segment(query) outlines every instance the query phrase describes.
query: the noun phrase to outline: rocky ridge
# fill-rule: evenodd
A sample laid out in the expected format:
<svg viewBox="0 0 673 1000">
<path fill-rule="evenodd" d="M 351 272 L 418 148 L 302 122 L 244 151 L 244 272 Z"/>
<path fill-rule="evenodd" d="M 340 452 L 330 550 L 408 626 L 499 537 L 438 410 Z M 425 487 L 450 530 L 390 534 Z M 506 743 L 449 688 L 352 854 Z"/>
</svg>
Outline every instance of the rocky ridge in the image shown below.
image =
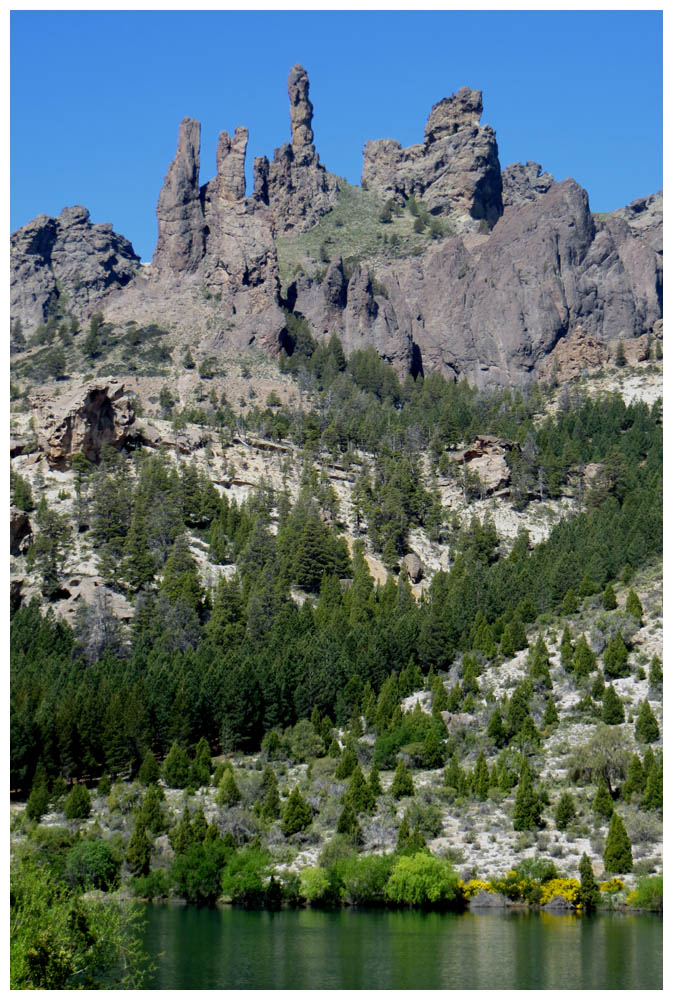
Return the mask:
<svg viewBox="0 0 673 1000">
<path fill-rule="evenodd" d="M 284 307 L 303 317 L 318 341 L 337 333 L 347 353 L 370 344 L 402 373 L 438 370 L 448 378 L 465 377 L 476 385 L 520 385 L 546 370 L 550 353 L 579 329 L 596 344 L 597 358 L 608 343 L 651 335 L 662 318 L 661 194 L 639 199 L 614 214 L 593 216 L 586 192 L 571 178 L 558 183 L 534 161 L 500 168 L 495 132 L 481 123 L 482 92 L 464 88 L 431 108 L 422 143 L 403 149 L 395 139 L 376 140 L 365 145 L 362 183 L 381 200 L 405 205 L 413 195 L 428 219 L 438 221 L 437 240 L 424 238 L 405 256 L 378 254 L 375 266 L 365 255 L 348 263 L 338 246 L 304 261 L 284 295 L 279 282 L 278 239 L 315 231 L 339 202 L 339 181 L 322 166 L 314 145 L 308 75 L 298 64 L 289 74 L 291 141 L 276 150 L 272 161 L 260 156 L 254 162 L 254 192 L 246 198 L 245 165 L 248 131 L 242 127 L 219 136 L 216 177 L 200 184 L 200 123 L 187 117 L 180 123 L 176 156 L 170 165 L 157 202 L 158 240 L 151 266 L 142 269 L 129 243 L 106 226 L 91 226 L 86 209 L 65 209 L 57 221 L 42 215 L 12 236 L 12 317 L 29 330 L 52 315 L 57 304 L 83 318 L 98 308 L 109 323 L 159 323 L 181 340 L 215 352 L 261 350 L 273 356 L 290 347 Z M 386 221 L 376 223 L 384 236 Z"/>
</svg>

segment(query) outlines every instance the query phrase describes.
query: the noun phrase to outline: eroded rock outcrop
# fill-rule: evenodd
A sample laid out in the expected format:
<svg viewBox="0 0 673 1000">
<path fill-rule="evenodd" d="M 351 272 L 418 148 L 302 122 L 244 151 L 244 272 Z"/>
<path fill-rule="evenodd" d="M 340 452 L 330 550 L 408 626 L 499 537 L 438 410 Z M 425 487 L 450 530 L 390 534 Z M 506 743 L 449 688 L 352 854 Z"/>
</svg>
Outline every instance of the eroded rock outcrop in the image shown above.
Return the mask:
<svg viewBox="0 0 673 1000">
<path fill-rule="evenodd" d="M 478 475 L 485 493 L 492 493 L 505 487 L 510 483 L 511 474 L 506 455 L 514 448 L 518 448 L 515 442 L 489 435 L 478 435 L 468 448 L 454 456 L 454 460 Z"/>
<path fill-rule="evenodd" d="M 496 138 L 493 128 L 479 125 L 483 108 L 481 91 L 464 88 L 433 106 L 426 124 L 423 143 L 405 148 L 392 139 L 370 141 L 365 145 L 362 178 L 362 185 L 386 198 L 407 198 L 411 195 L 422 199 L 431 213 L 447 216 L 459 231 L 475 229 L 480 219 L 493 226 L 502 213 L 502 183 Z"/>
<path fill-rule="evenodd" d="M 291 141 L 275 150 L 271 163 L 264 156 L 255 159 L 253 202 L 261 209 L 267 208 L 271 219 L 274 235 L 296 230 L 303 231 L 312 227 L 336 202 L 338 191 L 337 178 L 328 172 L 322 164 L 313 144 L 314 137 L 312 127 L 313 107 L 309 97 L 309 81 L 305 68 L 297 64 L 289 71 L 288 92 L 290 103 Z"/>
<path fill-rule="evenodd" d="M 542 171 L 541 164 L 527 160 L 526 164 L 518 163 L 511 164 L 502 170 L 502 199 L 504 208 L 519 206 L 527 202 L 532 201 L 548 192 L 555 179 L 550 174 Z"/>
<path fill-rule="evenodd" d="M 29 332 L 52 315 L 67 311 L 81 318 L 95 309 L 109 290 L 126 286 L 138 271 L 140 261 L 129 241 L 114 231 L 111 225 L 106 223 L 92 224 L 87 210 L 81 206 L 65 207 L 58 218 L 40 215 L 12 234 L 10 264 L 10 311 L 12 323 L 19 319 L 25 333 Z"/>
<path fill-rule="evenodd" d="M 69 467 L 74 453 L 81 452 L 92 462 L 98 461 L 103 444 L 122 447 L 135 420 L 135 412 L 125 392 L 124 385 L 116 379 L 89 382 L 75 389 L 67 395 L 55 398 L 45 391 L 38 391 L 30 399 L 35 412 L 35 425 L 38 444 L 51 467 L 63 469 Z"/>
</svg>

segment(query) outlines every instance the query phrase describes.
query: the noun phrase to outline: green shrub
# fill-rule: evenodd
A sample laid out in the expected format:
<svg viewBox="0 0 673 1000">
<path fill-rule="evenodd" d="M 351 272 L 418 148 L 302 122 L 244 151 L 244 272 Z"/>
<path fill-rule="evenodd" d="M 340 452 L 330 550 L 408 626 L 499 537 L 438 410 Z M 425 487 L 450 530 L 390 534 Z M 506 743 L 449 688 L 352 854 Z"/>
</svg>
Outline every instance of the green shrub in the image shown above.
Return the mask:
<svg viewBox="0 0 673 1000">
<path fill-rule="evenodd" d="M 636 908 L 657 911 L 663 910 L 663 876 L 645 876 L 638 879 L 636 888 L 629 893 L 626 901 L 628 905 Z"/>
<path fill-rule="evenodd" d="M 74 845 L 67 854 L 65 873 L 66 881 L 72 886 L 84 889 L 91 888 L 100 889 L 106 891 L 116 885 L 121 865 L 120 860 L 108 843 L 102 840 L 84 840 Z"/>
<path fill-rule="evenodd" d="M 351 904 L 363 906 L 380 906 L 386 903 L 386 888 L 396 860 L 394 855 L 374 855 L 350 858 L 342 864 L 340 874 L 343 882 L 345 899 Z"/>
<path fill-rule="evenodd" d="M 284 808 L 281 826 L 282 831 L 285 836 L 290 836 L 307 828 L 311 825 L 313 817 L 312 810 L 310 806 L 302 796 L 297 786 L 295 786 L 290 795 Z"/>
<path fill-rule="evenodd" d="M 65 816 L 69 819 L 87 819 L 91 812 L 91 800 L 89 792 L 86 786 L 82 783 L 76 783 L 71 790 L 66 799 L 64 807 Z"/>
<path fill-rule="evenodd" d="M 386 897 L 399 905 L 422 907 L 445 907 L 458 904 L 462 899 L 458 877 L 452 866 L 447 862 L 424 852 L 420 852 L 410 856 L 397 858 L 386 887 Z"/>
</svg>

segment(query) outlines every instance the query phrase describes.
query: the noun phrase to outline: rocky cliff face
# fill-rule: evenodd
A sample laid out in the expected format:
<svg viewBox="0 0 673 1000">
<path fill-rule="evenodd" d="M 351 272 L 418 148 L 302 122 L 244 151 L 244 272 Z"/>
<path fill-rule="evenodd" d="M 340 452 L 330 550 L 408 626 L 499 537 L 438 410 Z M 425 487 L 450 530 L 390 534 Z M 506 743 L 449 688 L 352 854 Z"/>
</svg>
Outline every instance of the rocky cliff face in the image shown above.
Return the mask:
<svg viewBox="0 0 673 1000">
<path fill-rule="evenodd" d="M 302 66 L 293 66 L 288 79 L 291 141 L 254 163 L 254 191 L 246 198 L 245 159 L 249 131 L 242 127 L 218 137 L 215 177 L 200 184 L 200 124 L 187 117 L 180 123 L 176 155 L 167 172 L 156 206 L 159 234 L 152 265 L 142 270 L 130 244 L 105 225 L 92 225 L 84 208 L 65 209 L 58 220 L 41 216 L 12 236 L 12 318 L 20 318 L 26 332 L 43 320 L 57 300 L 82 317 L 100 308 L 109 322 L 155 322 L 211 351 L 256 348 L 275 355 L 284 345 L 284 305 L 304 316 L 318 340 L 338 334 L 347 353 L 371 344 L 402 373 L 439 370 L 449 377 L 465 376 L 477 384 L 519 384 L 548 369 L 550 351 L 560 360 L 577 352 L 556 348 L 579 330 L 598 358 L 604 344 L 648 335 L 662 318 L 662 200 L 660 192 L 607 216 L 592 216 L 585 191 L 570 179 L 558 184 L 533 161 L 500 169 L 495 133 L 481 124 L 482 92 L 466 88 L 434 105 L 427 120 L 423 143 L 405 148 L 391 138 L 365 145 L 362 182 L 382 199 L 402 203 L 413 194 L 434 215 L 448 221 L 454 233 L 402 259 L 390 255 L 349 265 L 347 279 L 340 253 L 333 253 L 326 271 L 299 274 L 281 300 L 275 237 L 308 231 L 337 203 L 339 183 L 321 164 L 314 145 L 308 75 Z"/>
<path fill-rule="evenodd" d="M 432 109 L 425 127 L 424 143 L 404 148 L 393 139 L 370 141 L 365 145 L 362 184 L 385 198 L 404 199 L 412 195 L 422 199 L 431 213 L 447 216 L 459 231 L 475 229 L 480 219 L 493 226 L 502 213 L 502 183 L 495 132 L 489 126 L 479 126 L 483 107 L 481 91 L 462 88 L 458 93 L 437 103 Z"/>
<path fill-rule="evenodd" d="M 53 311 L 66 309 L 81 318 L 95 309 L 108 291 L 126 286 L 138 271 L 140 261 L 129 241 L 113 231 L 112 226 L 106 223 L 92 224 L 87 210 L 80 205 L 64 209 L 58 218 L 40 215 L 11 235 L 10 292 L 11 321 L 20 320 L 24 329 L 31 330 L 46 319 Z"/>
</svg>

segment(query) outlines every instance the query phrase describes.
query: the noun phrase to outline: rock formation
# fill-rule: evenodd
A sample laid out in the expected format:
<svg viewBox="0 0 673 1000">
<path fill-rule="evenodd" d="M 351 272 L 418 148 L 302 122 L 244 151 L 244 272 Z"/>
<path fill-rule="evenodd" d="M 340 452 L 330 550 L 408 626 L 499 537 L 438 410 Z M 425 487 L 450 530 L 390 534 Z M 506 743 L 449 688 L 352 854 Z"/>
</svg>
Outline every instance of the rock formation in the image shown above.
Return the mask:
<svg viewBox="0 0 673 1000">
<path fill-rule="evenodd" d="M 126 286 L 138 271 L 140 261 L 129 241 L 115 232 L 109 223 L 91 224 L 88 211 L 80 205 L 63 209 L 58 219 L 41 214 L 11 235 L 10 294 L 10 313 L 12 321 L 19 320 L 25 331 L 30 331 L 52 315 L 67 311 L 81 318 L 94 311 L 108 290 Z"/>
<path fill-rule="evenodd" d="M 547 193 L 554 181 L 551 174 L 542 172 L 541 164 L 529 160 L 526 164 L 518 163 L 511 164 L 502 170 L 502 194 L 503 208 L 516 207 L 533 200 Z"/>
<path fill-rule="evenodd" d="M 406 569 L 408 575 L 411 582 L 415 584 L 420 582 L 423 576 L 423 567 L 419 558 L 415 553 L 411 552 L 404 556 L 403 560 L 403 564 Z"/>
<path fill-rule="evenodd" d="M 35 425 L 38 444 L 51 467 L 68 468 L 73 455 L 80 451 L 88 459 L 94 462 L 98 460 L 102 446 L 107 443 L 120 448 L 127 439 L 129 431 L 135 420 L 135 413 L 125 392 L 124 386 L 114 378 L 102 381 L 92 381 L 73 390 L 66 396 L 55 398 L 45 391 L 37 391 L 31 399 L 35 414 Z"/>
<path fill-rule="evenodd" d="M 25 554 L 32 540 L 32 526 L 28 514 L 11 505 L 10 507 L 10 554 L 14 556 Z"/>
<path fill-rule="evenodd" d="M 422 199 L 431 213 L 447 216 L 459 231 L 475 229 L 480 219 L 493 226 L 502 213 L 502 182 L 495 134 L 491 127 L 479 125 L 483 108 L 481 91 L 464 87 L 456 94 L 439 102 L 432 108 L 425 128 L 424 143 L 403 148 L 400 143 L 390 139 L 371 141 L 365 145 L 362 178 L 362 185 L 386 198 L 407 198 L 411 195 Z"/>
<path fill-rule="evenodd" d="M 298 274 L 281 301 L 276 236 L 309 229 L 337 202 L 338 182 L 321 164 L 314 143 L 307 71 L 294 65 L 288 79 L 291 141 L 276 150 L 273 160 L 257 157 L 254 166 L 254 192 L 246 199 L 245 162 L 248 133 L 242 126 L 218 139 L 215 178 L 200 184 L 200 124 L 187 117 L 180 123 L 176 155 L 167 172 L 157 205 L 159 234 L 152 266 L 141 269 L 129 243 L 105 225 L 92 226 L 84 208 L 65 209 L 58 220 L 41 216 L 12 236 L 12 314 L 28 333 L 58 305 L 83 317 L 96 308 L 111 322 L 155 323 L 209 351 L 260 349 L 273 356 L 287 343 L 283 305 L 304 317 L 317 340 L 339 335 L 346 353 L 371 345 L 402 374 L 437 370 L 449 378 L 466 377 L 477 385 L 520 385 L 554 366 L 570 365 L 602 358 L 610 343 L 652 336 L 662 316 L 662 194 L 636 200 L 616 213 L 592 215 L 586 192 L 570 178 L 558 184 L 533 161 L 500 169 L 495 132 L 481 123 L 482 92 L 465 88 L 435 104 L 428 117 L 422 143 L 404 149 L 393 139 L 381 139 L 365 145 L 362 181 L 382 199 L 421 198 L 430 212 L 448 219 L 455 234 L 419 247 L 404 259 L 386 253 L 350 264 L 347 273 L 337 251 L 323 276 Z"/>
<path fill-rule="evenodd" d="M 253 200 L 260 209 L 268 208 L 274 235 L 296 230 L 303 231 L 310 228 L 336 203 L 338 188 L 337 178 L 328 173 L 321 163 L 314 147 L 312 125 L 313 107 L 309 99 L 309 81 L 305 68 L 297 64 L 289 71 L 288 90 L 290 102 L 291 141 L 276 149 L 271 164 L 266 157 L 255 158 Z"/>
<path fill-rule="evenodd" d="M 479 435 L 468 448 L 454 456 L 454 460 L 459 464 L 469 467 L 470 471 L 478 475 L 485 493 L 492 493 L 505 487 L 509 484 L 511 476 L 510 469 L 506 459 L 507 454 L 513 449 L 518 447 L 515 442 L 489 435 Z"/>
</svg>

